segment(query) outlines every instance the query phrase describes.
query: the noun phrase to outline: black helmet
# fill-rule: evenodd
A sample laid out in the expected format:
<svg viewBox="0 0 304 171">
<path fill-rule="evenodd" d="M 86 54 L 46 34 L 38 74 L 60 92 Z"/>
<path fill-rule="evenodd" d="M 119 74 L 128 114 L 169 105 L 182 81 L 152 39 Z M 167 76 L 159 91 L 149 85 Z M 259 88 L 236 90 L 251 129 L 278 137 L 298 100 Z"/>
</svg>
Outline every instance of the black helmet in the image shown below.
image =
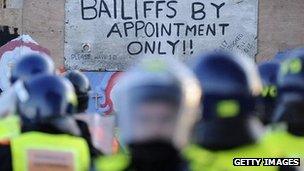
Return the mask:
<svg viewBox="0 0 304 171">
<path fill-rule="evenodd" d="M 77 104 L 77 100 L 74 91 L 73 87 L 67 79 L 58 76 L 45 74 L 41 74 L 34 77 L 22 83 L 21 82 L 16 85 L 18 90 L 17 93 L 18 100 L 17 105 L 17 111 L 23 120 L 25 124 L 35 124 L 40 123 L 47 122 L 52 119 L 64 116 L 68 113 L 72 113 L 76 110 Z"/>
<path fill-rule="evenodd" d="M 90 84 L 88 78 L 82 73 L 78 71 L 68 71 L 65 75 L 65 76 L 73 85 L 74 86 L 78 101 L 79 105 L 78 106 L 78 113 L 85 112 L 85 111 L 88 107 L 89 95 L 90 88 Z"/>
<path fill-rule="evenodd" d="M 255 83 L 258 85 L 253 85 L 253 78 L 248 78 L 253 76 L 249 74 L 246 70 L 242 60 L 237 58 L 246 58 L 244 57 L 235 57 L 231 54 L 227 52 L 213 52 L 201 56 L 196 63 L 194 67 L 194 71 L 198 78 L 204 91 L 205 100 L 204 98 L 203 117 L 206 120 L 219 118 L 232 117 L 236 117 L 245 114 L 250 114 L 246 111 L 252 111 L 254 106 L 254 95 L 257 91 L 252 89 L 256 86 L 260 88 L 259 84 L 260 79 Z M 222 106 L 223 107 L 231 110 L 221 110 Z M 219 105 L 222 104 L 223 106 Z"/>
<path fill-rule="evenodd" d="M 269 61 L 267 62 L 261 63 L 259 66 L 259 72 L 262 80 L 263 86 L 263 90 L 259 99 L 259 103 L 263 106 L 263 110 L 259 114 L 261 121 L 265 124 L 270 124 L 273 118 L 273 114 L 275 107 L 277 96 L 277 76 L 279 71 L 280 65 L 278 62 L 273 61 Z"/>
<path fill-rule="evenodd" d="M 158 141 L 171 143 L 180 148 L 186 144 L 189 138 L 190 133 L 198 114 L 197 110 L 201 96 L 201 92 L 199 84 L 194 75 L 187 67 L 175 59 L 168 57 L 164 58 L 156 57 L 144 58 L 135 66 L 126 72 L 121 78 L 112 91 L 112 97 L 114 104 L 114 108 L 118 114 L 118 119 L 122 140 L 128 145 L 135 143 L 152 142 Z"/>
<path fill-rule="evenodd" d="M 294 50 L 287 49 L 284 51 L 279 52 L 274 56 L 273 61 L 280 63 L 285 62 L 283 61 L 289 58 L 289 54 Z"/>
<path fill-rule="evenodd" d="M 278 91 L 279 95 L 278 100 L 278 104 L 276 109 L 274 121 L 285 121 L 291 125 L 298 124 L 303 125 L 304 123 L 303 110 L 304 112 L 304 72 L 303 68 L 304 64 L 304 49 L 296 50 L 290 53 L 290 58 L 283 62 L 281 66 L 278 78 Z"/>
<path fill-rule="evenodd" d="M 204 93 L 204 98 L 201 103 L 202 107 L 202 119 L 199 121 L 195 130 L 195 136 L 197 143 L 202 145 L 207 148 L 217 148 L 232 147 L 238 144 L 247 143 L 252 140 L 249 134 L 248 122 L 250 122 L 255 109 L 256 96 L 260 93 L 262 86 L 256 69 L 254 63 L 244 56 L 231 54 L 227 52 L 218 51 L 205 54 L 199 57 L 193 69 L 197 76 L 201 84 L 202 89 Z"/>
<path fill-rule="evenodd" d="M 32 54 L 24 56 L 17 60 L 16 64 L 13 68 L 11 73 L 11 77 L 10 80 L 11 84 L 15 83 L 18 79 L 24 80 L 28 79 L 34 75 L 39 74 L 45 73 L 46 74 L 53 74 L 55 70 L 55 67 L 53 61 L 48 57 L 43 56 L 36 54 Z"/>
</svg>

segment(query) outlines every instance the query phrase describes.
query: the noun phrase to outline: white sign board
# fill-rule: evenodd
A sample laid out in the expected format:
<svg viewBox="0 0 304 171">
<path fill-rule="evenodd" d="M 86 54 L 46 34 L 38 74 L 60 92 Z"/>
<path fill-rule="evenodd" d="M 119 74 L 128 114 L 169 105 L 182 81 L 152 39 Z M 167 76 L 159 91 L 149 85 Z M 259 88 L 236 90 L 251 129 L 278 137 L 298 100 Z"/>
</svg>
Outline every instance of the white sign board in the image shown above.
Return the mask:
<svg viewBox="0 0 304 171">
<path fill-rule="evenodd" d="M 124 70 L 137 59 L 143 56 L 159 55 L 164 56 L 172 55 L 181 59 L 186 60 L 198 54 L 203 50 L 208 50 L 216 48 L 229 49 L 239 49 L 251 57 L 255 57 L 257 50 L 257 32 L 258 10 L 258 0 L 152 0 L 66 0 L 65 50 L 65 64 L 68 69 L 96 70 L 119 71 Z"/>
</svg>

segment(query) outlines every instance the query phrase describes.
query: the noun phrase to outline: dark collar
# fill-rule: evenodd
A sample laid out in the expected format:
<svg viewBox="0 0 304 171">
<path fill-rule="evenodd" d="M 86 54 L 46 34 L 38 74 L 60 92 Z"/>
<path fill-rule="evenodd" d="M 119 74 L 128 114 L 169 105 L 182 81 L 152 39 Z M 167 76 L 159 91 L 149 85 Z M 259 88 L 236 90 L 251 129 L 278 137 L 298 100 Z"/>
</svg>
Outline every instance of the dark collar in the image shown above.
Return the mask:
<svg viewBox="0 0 304 171">
<path fill-rule="evenodd" d="M 304 137 L 304 123 L 290 123 L 286 126 L 288 126 L 287 129 L 289 133 L 293 135 L 298 136 Z"/>
<path fill-rule="evenodd" d="M 201 130 L 200 132 L 199 139 L 198 144 L 203 147 L 210 150 L 226 150 L 242 146 L 256 143 L 259 138 L 258 134 L 259 130 L 259 122 L 252 117 L 246 116 L 243 117 L 226 119 L 222 119 L 207 121 L 201 124 L 199 129 Z"/>
<path fill-rule="evenodd" d="M 186 170 L 183 168 L 186 168 L 185 163 L 181 158 L 179 153 L 177 149 L 172 145 L 170 143 L 156 142 L 150 142 L 148 143 L 137 143 L 131 144 L 129 145 L 131 158 L 131 163 L 130 168 L 132 168 L 135 170 L 155 171 L 158 170 Z"/>
</svg>

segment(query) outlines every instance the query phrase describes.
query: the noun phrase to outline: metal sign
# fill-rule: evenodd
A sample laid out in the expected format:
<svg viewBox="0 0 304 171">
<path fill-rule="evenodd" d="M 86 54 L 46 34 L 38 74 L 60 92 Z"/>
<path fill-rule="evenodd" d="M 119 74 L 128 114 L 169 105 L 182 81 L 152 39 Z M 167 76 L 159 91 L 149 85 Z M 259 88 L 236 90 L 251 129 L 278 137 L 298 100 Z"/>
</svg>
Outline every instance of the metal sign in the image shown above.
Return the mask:
<svg viewBox="0 0 304 171">
<path fill-rule="evenodd" d="M 203 50 L 208 50 L 216 48 L 229 49 L 227 50 L 238 49 L 252 57 L 255 57 L 257 50 L 257 32 L 258 10 L 258 0 L 162 0 L 95 0 L 66 0 L 65 50 L 65 64 L 68 69 L 97 70 L 120 71 L 124 70 L 137 59 L 144 56 L 158 55 L 165 56 L 172 55 L 183 60 L 186 60 L 198 54 Z"/>
</svg>

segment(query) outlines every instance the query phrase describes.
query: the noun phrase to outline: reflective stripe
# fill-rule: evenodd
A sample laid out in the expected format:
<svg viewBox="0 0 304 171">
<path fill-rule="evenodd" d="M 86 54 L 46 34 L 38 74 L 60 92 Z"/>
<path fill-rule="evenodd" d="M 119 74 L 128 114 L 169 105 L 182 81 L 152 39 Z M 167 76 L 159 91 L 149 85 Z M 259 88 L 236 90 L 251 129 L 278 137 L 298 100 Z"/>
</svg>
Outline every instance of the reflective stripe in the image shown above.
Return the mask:
<svg viewBox="0 0 304 171">
<path fill-rule="evenodd" d="M 224 150 L 215 152 L 203 149 L 196 145 L 192 145 L 186 148 L 183 152 L 184 156 L 188 160 L 190 164 L 189 164 L 191 171 L 199 171 L 203 170 L 214 171 L 242 171 L 246 170 L 255 171 L 275 171 L 279 169 L 276 167 L 262 167 L 264 166 L 256 167 L 239 167 L 233 166 L 233 158 L 247 158 L 280 157 L 277 153 L 270 153 L 267 148 L 269 148 L 261 144 L 251 145 L 244 147 L 240 148 L 236 148 L 232 150 Z"/>
<path fill-rule="evenodd" d="M 262 94 L 261 92 L 262 97 L 266 98 L 267 97 L 274 98 L 278 97 L 277 96 L 278 91 L 277 93 L 277 87 L 275 85 L 271 85 L 269 86 L 265 86 L 263 89 Z"/>
<path fill-rule="evenodd" d="M 223 100 L 219 102 L 218 101 L 216 109 L 217 113 L 217 115 L 221 118 L 229 118 L 237 116 L 240 112 L 241 108 L 240 110 L 240 105 L 238 101 L 236 100 Z"/>
<path fill-rule="evenodd" d="M 117 155 L 107 156 L 103 156 L 99 158 L 95 161 L 96 171 L 121 171 L 126 170 L 130 163 L 130 159 L 127 155 L 121 154 L 115 154 Z"/>
<path fill-rule="evenodd" d="M 12 155 L 13 161 L 13 171 L 25 171 L 29 170 L 29 162 L 30 164 L 29 158 L 31 151 L 48 151 L 40 154 L 57 153 L 67 153 L 72 154 L 72 164 L 75 171 L 85 171 L 89 170 L 90 160 L 88 145 L 84 139 L 67 135 L 55 135 L 37 132 L 28 132 L 30 133 L 25 133 L 21 135 L 16 138 L 12 139 L 11 144 Z M 43 158 L 38 158 L 39 160 L 43 160 Z"/>
<path fill-rule="evenodd" d="M 20 118 L 15 115 L 9 115 L 4 118 L 0 118 L 0 141 L 7 141 L 19 135 L 21 131 L 20 128 Z"/>
<path fill-rule="evenodd" d="M 283 76 L 287 74 L 299 74 L 302 70 L 303 68 L 301 60 L 298 58 L 296 58 L 292 59 L 291 57 L 291 59 L 284 62 L 283 63 L 281 66 L 281 73 Z"/>
</svg>

